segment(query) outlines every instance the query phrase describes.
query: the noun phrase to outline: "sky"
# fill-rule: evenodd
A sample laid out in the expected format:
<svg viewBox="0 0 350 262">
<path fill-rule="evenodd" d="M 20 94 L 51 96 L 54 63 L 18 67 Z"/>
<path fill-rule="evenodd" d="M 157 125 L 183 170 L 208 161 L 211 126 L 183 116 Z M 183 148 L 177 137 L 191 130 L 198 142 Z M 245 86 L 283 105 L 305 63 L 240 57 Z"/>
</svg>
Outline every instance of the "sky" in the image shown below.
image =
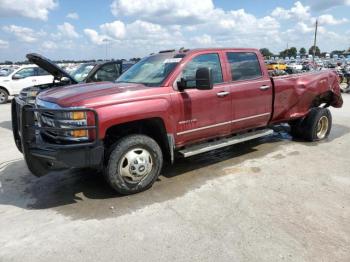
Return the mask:
<svg viewBox="0 0 350 262">
<path fill-rule="evenodd" d="M 157 51 L 167 49 L 210 47 L 238 47 L 267 48 L 276 53 L 291 46 L 309 48 L 313 43 L 314 26 L 317 17 L 319 22 L 318 45 L 322 51 L 342 50 L 350 48 L 350 0 L 302 0 L 298 1 L 256 0 L 235 1 L 213 0 L 101 0 L 97 1 L 81 0 L 0 0 L 0 60 L 23 61 L 27 53 L 36 52 L 53 59 L 112 59 L 142 57 Z"/>
</svg>

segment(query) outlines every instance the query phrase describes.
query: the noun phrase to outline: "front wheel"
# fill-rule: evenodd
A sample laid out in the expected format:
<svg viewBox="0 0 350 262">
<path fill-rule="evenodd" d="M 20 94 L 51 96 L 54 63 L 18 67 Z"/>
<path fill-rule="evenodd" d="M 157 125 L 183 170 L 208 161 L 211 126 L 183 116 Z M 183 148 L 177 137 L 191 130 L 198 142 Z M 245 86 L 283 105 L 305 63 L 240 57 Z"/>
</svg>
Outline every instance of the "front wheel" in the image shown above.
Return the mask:
<svg viewBox="0 0 350 262">
<path fill-rule="evenodd" d="M 4 104 L 7 103 L 8 99 L 8 94 L 5 89 L 0 88 L 0 104 Z"/>
<path fill-rule="evenodd" d="M 140 192 L 150 188 L 159 176 L 163 162 L 163 158 L 161 149 L 156 141 L 149 137 L 144 135 L 131 135 L 123 138 L 113 145 L 111 147 L 110 152 L 107 157 L 106 166 L 104 171 L 104 175 L 107 181 L 118 193 L 126 195 Z"/>
</svg>

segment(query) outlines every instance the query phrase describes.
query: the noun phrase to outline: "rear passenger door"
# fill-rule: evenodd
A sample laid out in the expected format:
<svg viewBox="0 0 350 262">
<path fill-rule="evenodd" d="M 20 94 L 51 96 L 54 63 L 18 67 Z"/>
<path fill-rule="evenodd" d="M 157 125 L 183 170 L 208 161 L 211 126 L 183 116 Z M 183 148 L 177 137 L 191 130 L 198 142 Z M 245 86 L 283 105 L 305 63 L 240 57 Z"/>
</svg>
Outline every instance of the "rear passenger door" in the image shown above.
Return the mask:
<svg viewBox="0 0 350 262">
<path fill-rule="evenodd" d="M 255 52 L 226 52 L 226 57 L 228 65 L 228 72 L 231 76 L 231 80 L 230 84 L 232 96 L 232 113 L 233 117 L 231 127 L 233 132 L 248 129 L 266 126 L 269 121 L 272 111 L 272 94 L 273 96 L 272 84 L 269 76 L 264 74 L 260 62 Z"/>
</svg>

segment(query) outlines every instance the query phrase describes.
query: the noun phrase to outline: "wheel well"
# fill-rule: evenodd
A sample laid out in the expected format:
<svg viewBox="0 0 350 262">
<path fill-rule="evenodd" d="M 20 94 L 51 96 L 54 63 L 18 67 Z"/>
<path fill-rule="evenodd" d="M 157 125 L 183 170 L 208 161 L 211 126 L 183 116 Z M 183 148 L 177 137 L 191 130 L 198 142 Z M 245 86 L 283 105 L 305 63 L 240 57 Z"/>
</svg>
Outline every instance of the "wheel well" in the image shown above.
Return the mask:
<svg viewBox="0 0 350 262">
<path fill-rule="evenodd" d="M 4 92 L 5 90 L 7 94 L 10 95 L 9 91 L 4 87 L 0 86 L 0 89 L 4 90 Z"/>
<path fill-rule="evenodd" d="M 162 150 L 165 160 L 171 161 L 171 153 L 166 130 L 163 120 L 160 118 L 151 118 L 149 119 L 144 119 L 116 125 L 111 127 L 107 129 L 106 134 L 104 141 L 106 148 L 107 148 L 121 138 L 128 135 L 135 134 L 143 134 L 148 136 L 154 139 L 158 143 Z"/>
<path fill-rule="evenodd" d="M 329 107 L 331 104 L 334 98 L 333 99 L 334 94 L 330 91 L 325 92 L 315 97 L 312 103 L 311 107 L 319 107 L 320 105 L 325 104 L 324 108 L 325 107 Z"/>
</svg>

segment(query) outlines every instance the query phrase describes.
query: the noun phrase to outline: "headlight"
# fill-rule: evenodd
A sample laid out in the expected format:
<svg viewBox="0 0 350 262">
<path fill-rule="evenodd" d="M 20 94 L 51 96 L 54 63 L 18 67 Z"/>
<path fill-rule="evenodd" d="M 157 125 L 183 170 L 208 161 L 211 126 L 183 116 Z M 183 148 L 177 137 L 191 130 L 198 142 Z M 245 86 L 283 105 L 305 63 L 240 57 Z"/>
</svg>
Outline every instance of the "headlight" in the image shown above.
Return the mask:
<svg viewBox="0 0 350 262">
<path fill-rule="evenodd" d="M 39 91 L 30 91 L 27 93 L 27 97 L 30 97 L 35 98 L 37 96 L 38 92 Z"/>
<path fill-rule="evenodd" d="M 54 103 L 45 101 L 38 98 L 36 100 L 36 107 L 44 109 L 62 109 L 58 111 L 43 111 L 38 114 L 41 115 L 37 118 L 41 120 L 37 123 L 43 127 L 49 127 L 60 128 L 57 131 L 45 130 L 44 133 L 56 139 L 68 141 L 86 141 L 95 136 L 95 132 L 93 130 L 91 131 L 83 128 L 95 124 L 94 115 L 91 111 L 86 110 L 82 109 L 80 112 L 79 109 L 73 108 L 77 111 L 64 111 L 60 106 Z M 78 128 L 75 130 L 66 130 L 71 128 Z M 70 108 L 64 108 L 67 110 Z M 83 129 L 79 129 L 80 126 Z"/>
<path fill-rule="evenodd" d="M 59 115 L 62 115 L 62 119 L 58 118 L 57 122 L 60 128 L 64 129 L 65 128 L 79 127 L 83 127 L 87 126 L 87 117 L 86 112 L 78 111 L 74 111 L 76 112 L 64 112 Z M 84 129 L 77 129 L 79 130 L 65 131 L 64 132 L 64 136 L 68 138 L 68 140 L 70 136 L 74 138 L 83 139 L 88 139 L 88 130 Z"/>
<path fill-rule="evenodd" d="M 57 130 L 45 130 L 44 133 L 48 135 L 61 140 L 74 141 L 84 141 L 89 140 L 89 131 L 84 127 L 88 126 L 88 122 L 87 115 L 89 113 L 79 111 L 73 112 L 66 112 L 46 113 L 45 111 L 40 114 L 40 122 L 39 124 L 43 127 L 47 127 L 60 128 Z M 66 129 L 77 128 L 76 130 L 68 130 Z M 80 126 L 83 129 L 79 129 Z"/>
</svg>

